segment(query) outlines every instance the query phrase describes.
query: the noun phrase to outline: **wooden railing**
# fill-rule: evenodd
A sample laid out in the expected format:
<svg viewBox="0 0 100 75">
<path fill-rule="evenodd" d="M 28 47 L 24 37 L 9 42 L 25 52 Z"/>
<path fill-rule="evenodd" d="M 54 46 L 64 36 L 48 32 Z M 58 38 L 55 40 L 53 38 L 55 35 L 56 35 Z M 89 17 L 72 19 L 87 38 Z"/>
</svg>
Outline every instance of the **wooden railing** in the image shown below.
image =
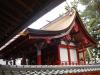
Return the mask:
<svg viewBox="0 0 100 75">
<path fill-rule="evenodd" d="M 55 75 L 53 74 L 57 75 L 61 75 L 59 74 L 66 75 L 71 75 L 69 74 L 74 75 L 84 75 L 82 74 L 87 75 L 100 75 L 100 65 L 79 65 L 75 66 L 77 65 L 71 65 L 73 66 L 69 65 L 68 66 L 62 65 L 57 66 L 59 65 L 26 65 L 20 66 L 14 65 L 16 66 L 11 66 L 7 65 L 9 66 L 0 66 L 0 75 L 19 75 L 17 74 L 23 75 L 27 75 L 25 74 L 30 75 L 34 75 L 35 74 L 40 75 L 38 74 L 42 75 L 40 74 L 49 75 Z"/>
</svg>

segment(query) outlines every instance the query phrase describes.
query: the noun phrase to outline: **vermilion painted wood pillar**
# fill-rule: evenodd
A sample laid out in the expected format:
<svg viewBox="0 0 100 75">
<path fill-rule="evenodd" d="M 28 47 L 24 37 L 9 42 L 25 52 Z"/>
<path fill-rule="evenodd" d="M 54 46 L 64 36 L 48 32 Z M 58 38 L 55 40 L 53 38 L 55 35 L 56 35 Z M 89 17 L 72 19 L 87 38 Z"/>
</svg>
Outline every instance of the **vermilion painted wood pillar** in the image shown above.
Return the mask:
<svg viewBox="0 0 100 75">
<path fill-rule="evenodd" d="M 41 65 L 41 50 L 37 50 L 37 65 Z"/>
<path fill-rule="evenodd" d="M 85 51 L 83 49 L 83 56 L 84 64 L 86 64 L 86 60 Z"/>
<path fill-rule="evenodd" d="M 79 55 L 78 48 L 76 48 L 77 56 L 77 62 L 79 66 Z"/>
<path fill-rule="evenodd" d="M 86 51 L 86 47 L 85 49 L 83 44 L 82 43 L 83 50 L 82 48 L 83 56 L 83 61 L 85 65 L 86 63 L 86 57 L 84 52 Z"/>
<path fill-rule="evenodd" d="M 67 45 L 68 57 L 68 61 L 70 66 L 71 65 L 71 61 L 70 54 L 70 47 L 71 46 Z"/>
<path fill-rule="evenodd" d="M 60 55 L 60 46 L 57 46 L 57 50 L 58 48 L 57 53 L 58 58 L 57 65 L 60 65 L 61 64 Z"/>
<path fill-rule="evenodd" d="M 41 50 L 44 45 L 44 42 L 40 43 L 35 44 L 35 46 L 37 49 L 37 65 L 41 65 L 42 64 L 41 59 L 41 55 L 42 51 Z"/>
</svg>

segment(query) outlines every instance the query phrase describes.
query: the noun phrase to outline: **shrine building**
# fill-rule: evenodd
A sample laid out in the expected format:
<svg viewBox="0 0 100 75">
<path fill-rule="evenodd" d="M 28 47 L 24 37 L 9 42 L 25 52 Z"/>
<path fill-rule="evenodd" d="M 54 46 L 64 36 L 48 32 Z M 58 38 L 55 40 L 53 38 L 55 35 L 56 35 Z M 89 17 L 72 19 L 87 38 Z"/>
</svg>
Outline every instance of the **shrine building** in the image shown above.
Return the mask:
<svg viewBox="0 0 100 75">
<path fill-rule="evenodd" d="M 54 20 L 50 22 L 46 25 L 40 29 L 39 30 L 28 28 L 22 33 L 19 33 L 18 36 L 20 37 L 14 38 L 14 40 L 12 42 L 0 51 L 0 58 L 6 60 L 6 66 L 11 59 L 12 61 L 12 65 L 15 65 L 16 63 L 16 59 L 21 58 L 21 65 L 85 65 L 86 63 L 86 51 L 88 47 L 95 47 L 96 43 L 96 41 L 90 36 L 85 27 L 85 26 L 82 21 L 78 13 L 75 9 L 73 9 L 71 10 L 65 14 L 61 16 L 60 16 Z"/>
</svg>

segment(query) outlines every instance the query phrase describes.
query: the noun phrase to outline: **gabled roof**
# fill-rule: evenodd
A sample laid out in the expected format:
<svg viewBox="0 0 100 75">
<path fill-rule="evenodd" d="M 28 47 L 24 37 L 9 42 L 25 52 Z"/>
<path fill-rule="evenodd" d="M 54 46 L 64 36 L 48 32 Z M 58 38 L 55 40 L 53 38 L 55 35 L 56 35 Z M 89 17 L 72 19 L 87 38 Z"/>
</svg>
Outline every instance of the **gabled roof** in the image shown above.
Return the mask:
<svg viewBox="0 0 100 75">
<path fill-rule="evenodd" d="M 58 38 L 63 37 L 63 36 L 68 34 L 70 32 L 74 25 L 74 21 L 76 16 L 76 12 L 73 8 L 73 10 L 69 12 L 68 13 L 61 16 L 57 18 L 51 22 L 47 24 L 47 25 L 43 27 L 39 30 L 37 30 L 29 28 L 25 31 L 29 33 L 27 34 L 33 35 L 34 39 L 35 37 L 38 38 L 47 38 L 51 39 L 54 38 Z"/>
</svg>

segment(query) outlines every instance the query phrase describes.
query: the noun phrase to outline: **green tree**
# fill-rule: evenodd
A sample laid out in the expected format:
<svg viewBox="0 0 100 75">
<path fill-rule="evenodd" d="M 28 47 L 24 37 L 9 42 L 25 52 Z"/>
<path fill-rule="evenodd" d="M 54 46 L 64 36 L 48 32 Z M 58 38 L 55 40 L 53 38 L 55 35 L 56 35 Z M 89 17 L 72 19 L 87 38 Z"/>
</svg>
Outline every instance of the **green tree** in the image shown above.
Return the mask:
<svg viewBox="0 0 100 75">
<path fill-rule="evenodd" d="M 95 48 L 90 49 L 88 50 L 92 50 L 95 55 L 94 54 L 95 62 L 96 64 L 96 58 L 98 55 L 100 59 L 100 54 L 97 53 L 100 52 L 100 0 L 80 0 L 79 3 L 86 6 L 86 9 L 82 12 L 81 13 L 82 18 L 84 22 L 86 25 L 86 27 L 91 36 L 95 38 L 96 39 L 98 44 Z"/>
</svg>

